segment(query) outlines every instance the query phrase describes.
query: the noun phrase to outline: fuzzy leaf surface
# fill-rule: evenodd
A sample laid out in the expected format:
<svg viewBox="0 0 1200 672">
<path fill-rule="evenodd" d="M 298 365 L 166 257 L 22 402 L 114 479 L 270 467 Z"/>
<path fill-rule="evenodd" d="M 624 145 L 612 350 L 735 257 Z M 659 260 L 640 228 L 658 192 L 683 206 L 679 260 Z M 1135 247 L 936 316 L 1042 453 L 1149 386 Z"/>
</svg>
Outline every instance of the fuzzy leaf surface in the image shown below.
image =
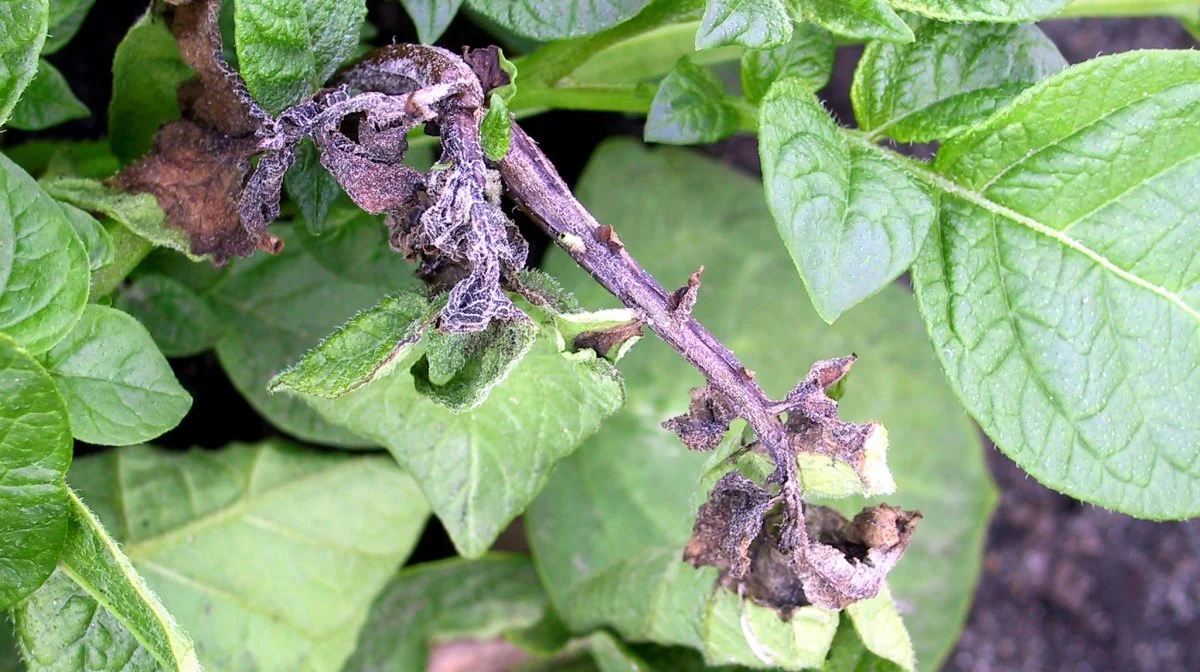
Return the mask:
<svg viewBox="0 0 1200 672">
<path fill-rule="evenodd" d="M 133 317 L 116 309 L 92 304 L 86 307 L 81 318 L 69 334 L 45 355 L 44 362 L 69 407 L 72 434 L 78 439 L 100 445 L 127 445 L 152 439 L 179 424 L 191 406 L 191 396 L 180 386 L 164 356 L 159 351 L 148 331 Z"/>
<path fill-rule="evenodd" d="M 90 114 L 89 110 L 74 94 L 63 76 L 55 67 L 45 60 L 40 60 L 36 75 L 26 88 L 21 98 L 11 112 L 8 123 L 11 128 L 29 131 L 43 130 L 71 120 L 87 118 Z"/>
<path fill-rule="evenodd" d="M 7 608 L 35 590 L 52 573 L 67 535 L 68 499 L 65 476 L 72 457 L 72 444 L 66 405 L 48 373 L 12 339 L 0 332 L 0 470 L 4 475 L 0 498 L 0 607 Z"/>
<path fill-rule="evenodd" d="M 913 277 L 921 309 L 939 358 L 964 405 L 1001 449 L 1039 481 L 1080 499 L 1143 518 L 1186 518 L 1200 513 L 1200 473 L 1195 465 L 1200 439 L 1200 270 L 1192 261 L 1200 252 L 1200 191 L 1193 188 L 1200 174 L 1200 52 L 1146 51 L 1096 59 L 1069 69 L 1029 89 L 984 124 L 944 144 L 934 167 L 944 175 L 941 219 L 914 267 Z"/>
<path fill-rule="evenodd" d="M 913 32 L 901 17 L 883 0 L 796 0 L 801 17 L 837 35 L 848 38 L 864 40 L 878 40 L 903 43 L 914 41 Z"/>
<path fill-rule="evenodd" d="M 236 443 L 217 451 L 174 452 L 136 445 L 80 459 L 71 472 L 71 481 L 180 625 L 192 636 L 204 669 L 225 671 L 282 670 L 301 672 L 335 672 L 350 654 L 376 594 L 391 579 L 415 543 L 429 511 L 412 481 L 386 458 L 308 451 L 277 440 L 250 445 Z M 230 549 L 238 549 L 237 562 L 229 562 Z"/>
<path fill-rule="evenodd" d="M 995 499 L 976 434 L 948 388 L 930 352 L 925 331 L 902 289 L 890 287 L 830 328 L 813 312 L 797 278 L 784 272 L 788 255 L 778 246 L 759 182 L 715 162 L 678 150 L 649 151 L 628 141 L 603 144 L 579 183 L 579 195 L 601 222 L 611 223 L 656 278 L 685 278 L 701 262 L 707 267 L 695 314 L 755 372 L 769 394 L 780 397 L 802 377 L 811 361 L 852 352 L 863 354 L 846 384 L 841 415 L 854 421 L 881 420 L 892 438 L 888 462 L 898 486 L 888 503 L 923 511 L 923 526 L 888 581 L 897 599 L 912 609 L 904 615 L 923 669 L 936 669 L 958 636 L 979 570 L 985 524 Z M 703 602 L 713 595 L 712 575 L 695 577 L 691 592 L 652 590 L 622 592 L 623 579 L 670 571 L 681 577 L 697 572 L 678 560 L 695 514 L 693 492 L 708 456 L 690 452 L 658 423 L 686 409 L 689 389 L 702 380 L 688 365 L 655 339 L 647 338 L 621 361 L 631 402 L 576 453 L 562 462 L 526 519 L 538 570 L 555 607 L 567 620 L 588 603 L 580 598 L 583 586 L 613 589 L 604 621 L 627 623 L 638 614 L 652 613 L 654 628 L 639 634 L 641 639 L 746 652 L 739 619 L 685 622 L 675 604 Z M 589 305 L 614 306 L 614 302 L 563 254 L 550 258 L 548 268 Z M 651 227 L 643 223 L 666 219 L 688 223 L 688 227 Z M 858 511 L 862 501 L 841 500 L 830 504 L 843 511 Z M 636 558 L 660 557 L 661 564 L 639 563 Z"/>
<path fill-rule="evenodd" d="M 695 49 L 700 50 L 732 45 L 736 45 L 754 49 L 767 49 L 787 43 L 793 33 L 792 20 L 782 0 L 707 0 L 704 14 L 696 36 Z"/>
<path fill-rule="evenodd" d="M 23 92 L 35 76 L 38 66 L 38 57 L 46 39 L 49 16 L 49 6 L 46 0 L 13 0 L 6 4 L 4 13 L 0 15 L 0 35 L 6 36 L 0 47 L 0 126 L 4 125 Z"/>
<path fill-rule="evenodd" d="M 587 35 L 596 33 L 632 18 L 648 4 L 649 0 L 466 0 L 469 7 L 520 36 L 540 41 L 547 41 Z"/>
<path fill-rule="evenodd" d="M 785 244 L 821 317 L 831 323 L 852 307 L 883 289 L 910 266 L 937 214 L 936 202 L 928 189 L 899 165 L 848 141 L 802 79 L 791 79 L 774 84 L 761 105 L 759 147 L 767 202 Z"/>
<path fill-rule="evenodd" d="M 171 357 L 184 357 L 198 354 L 213 347 L 226 328 L 202 297 L 185 284 L 172 276 L 150 273 L 138 276 L 132 283 L 119 288 L 114 306 L 131 315 L 146 328 L 164 356 Z"/>
<path fill-rule="evenodd" d="M 1072 0 L 889 0 L 890 4 L 897 9 L 910 11 L 942 21 L 1012 23 L 1030 22 L 1051 16 L 1064 8 Z"/>
<path fill-rule="evenodd" d="M 1028 86 L 1066 67 L 1066 62 L 1052 42 L 1035 26 L 963 24 L 915 21 L 916 41 L 910 44 L 872 43 L 866 48 L 856 70 L 851 95 L 859 127 L 875 136 L 885 135 L 901 142 L 927 142 L 943 139 L 986 118 Z"/>
</svg>

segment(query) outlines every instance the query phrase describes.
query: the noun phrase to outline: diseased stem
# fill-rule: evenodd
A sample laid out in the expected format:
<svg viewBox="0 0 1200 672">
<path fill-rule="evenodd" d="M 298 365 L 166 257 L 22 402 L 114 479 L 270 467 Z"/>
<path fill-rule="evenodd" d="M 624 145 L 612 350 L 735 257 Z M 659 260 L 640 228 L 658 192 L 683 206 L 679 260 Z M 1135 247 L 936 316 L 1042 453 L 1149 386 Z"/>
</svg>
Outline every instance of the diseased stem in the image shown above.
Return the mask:
<svg viewBox="0 0 1200 672">
<path fill-rule="evenodd" d="M 625 305 L 634 310 L 643 321 L 699 371 L 714 389 L 726 397 L 753 429 L 778 469 L 771 479 L 781 485 L 781 494 L 790 520 L 802 520 L 802 501 L 795 461 L 777 406 L 766 396 L 746 367 L 714 336 L 669 294 L 626 250 L 610 227 L 601 225 L 575 197 L 536 143 L 514 122 L 509 152 L 499 166 L 504 182 L 511 196 L 582 268 Z M 790 546 L 803 545 L 803 524 L 785 526 L 795 537 L 786 540 Z"/>
</svg>

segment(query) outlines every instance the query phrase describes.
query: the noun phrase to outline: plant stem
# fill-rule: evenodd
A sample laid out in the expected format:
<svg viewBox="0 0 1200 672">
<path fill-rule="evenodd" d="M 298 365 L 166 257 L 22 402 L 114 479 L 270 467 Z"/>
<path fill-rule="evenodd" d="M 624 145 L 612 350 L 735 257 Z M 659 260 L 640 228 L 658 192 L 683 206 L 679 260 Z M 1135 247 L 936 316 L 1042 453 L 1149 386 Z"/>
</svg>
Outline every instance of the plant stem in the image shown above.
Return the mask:
<svg viewBox="0 0 1200 672">
<path fill-rule="evenodd" d="M 603 227 L 573 195 L 552 164 L 528 135 L 514 122 L 509 152 L 500 165 L 503 181 L 514 200 L 584 269 L 602 286 L 638 314 L 639 318 L 705 376 L 710 386 L 723 395 L 748 423 L 776 464 L 775 479 L 782 488 L 781 496 L 791 521 L 802 521 L 803 507 L 795 460 L 776 406 L 755 382 L 753 376 L 729 350 L 685 309 L 629 254 L 610 227 Z"/>
<path fill-rule="evenodd" d="M 1200 1 L 1196 0 L 1075 0 L 1054 18 L 1081 17 L 1140 16 L 1166 16 L 1195 19 L 1200 18 Z"/>
</svg>

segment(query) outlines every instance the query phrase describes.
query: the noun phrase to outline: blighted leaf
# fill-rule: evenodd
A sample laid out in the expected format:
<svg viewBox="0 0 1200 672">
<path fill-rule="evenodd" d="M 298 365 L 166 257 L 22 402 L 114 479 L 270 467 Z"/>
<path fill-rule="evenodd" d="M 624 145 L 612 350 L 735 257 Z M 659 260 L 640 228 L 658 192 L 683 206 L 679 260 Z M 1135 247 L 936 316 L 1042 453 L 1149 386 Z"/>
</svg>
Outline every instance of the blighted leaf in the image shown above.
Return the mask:
<svg viewBox="0 0 1200 672">
<path fill-rule="evenodd" d="M 320 163 L 317 150 L 310 140 L 306 139 L 297 147 L 297 158 L 284 177 L 284 182 L 288 195 L 296 204 L 310 233 L 320 234 L 331 228 L 327 221 L 332 207 L 342 191 L 336 180 Z"/>
<path fill-rule="evenodd" d="M 344 672 L 365 672 L 377 670 L 426 670 L 432 643 L 462 640 L 489 640 L 509 630 L 530 626 L 542 617 L 547 599 L 528 559 L 522 556 L 489 555 L 473 561 L 458 559 L 419 564 L 402 570 L 376 599 L 353 655 L 343 668 Z"/>
<path fill-rule="evenodd" d="M 8 122 L 9 127 L 22 130 L 33 131 L 42 130 L 71 120 L 87 118 L 90 114 L 88 108 L 74 95 L 62 74 L 47 61 L 40 60 L 37 67 L 37 73 L 25 90 L 17 104 L 12 110 Z"/>
<path fill-rule="evenodd" d="M 656 277 L 683 278 L 705 263 L 705 295 L 694 314 L 735 350 L 770 395 L 780 397 L 797 384 L 796 364 L 852 352 L 862 354 L 839 410 L 850 421 L 878 419 L 887 425 L 892 443 L 887 460 L 898 487 L 889 503 L 921 511 L 924 519 L 903 560 L 888 577 L 891 590 L 906 607 L 905 619 L 921 663 L 935 670 L 957 638 L 979 569 L 986 520 L 995 500 L 978 437 L 929 354 L 928 338 L 904 291 L 891 286 L 830 328 L 815 314 L 797 278 L 778 270 L 789 262 L 776 241 L 758 181 L 704 158 L 677 150 L 648 151 L 634 142 L 610 142 L 599 149 L 580 182 L 579 195 L 600 221 L 612 224 Z M 716 568 L 693 569 L 679 560 L 696 512 L 692 493 L 710 455 L 691 453 L 657 423 L 682 411 L 687 390 L 703 381 L 658 339 L 645 339 L 620 362 L 634 400 L 573 455 L 563 461 L 525 518 L 539 573 L 557 611 L 570 623 L 630 623 L 643 639 L 737 653 L 738 659 L 763 667 L 798 666 L 799 653 L 774 655 L 774 665 L 761 662 L 744 639 L 735 593 L 714 589 Z M 589 305 L 617 307 L 616 303 L 565 255 L 553 255 L 548 267 Z M 748 618 L 763 618 L 760 633 L 784 633 L 780 649 L 790 640 L 776 613 L 749 602 Z M 686 607 L 716 596 L 735 607 L 730 618 L 708 619 Z M 830 638 L 837 619 L 809 622 L 824 640 L 811 633 L 797 642 L 813 646 Z M 645 221 L 687 221 L 688 235 L 681 238 L 665 228 L 644 226 Z M 853 497 L 830 505 L 852 515 L 866 504 Z M 663 577 L 693 576 L 682 592 L 669 591 Z M 654 621 L 648 618 L 647 594 L 660 595 Z M 580 591 L 590 583 L 588 599 Z"/>
<path fill-rule="evenodd" d="M 691 399 L 688 413 L 670 418 L 663 423 L 663 427 L 677 434 L 685 446 L 692 450 L 703 451 L 713 450 L 723 439 L 730 428 L 730 424 L 737 416 L 734 404 L 720 392 L 710 385 L 698 388 L 693 388 L 690 393 Z"/>
<path fill-rule="evenodd" d="M 624 387 L 614 368 L 605 360 L 562 355 L 551 338 L 542 337 L 480 405 L 458 414 L 417 391 L 413 375 L 403 369 L 332 401 L 309 399 L 321 415 L 387 447 L 404 468 L 416 478 L 460 553 L 473 558 L 483 553 L 511 520 L 521 513 L 540 490 L 556 464 L 624 403 Z"/>
<path fill-rule="evenodd" d="M 690 144 L 711 143 L 733 134 L 738 128 L 738 110 L 727 97 L 719 80 L 708 69 L 694 64 L 685 57 L 680 59 L 660 84 L 652 102 L 645 126 L 644 137 L 645 141 L 672 144 Z"/>
<path fill-rule="evenodd" d="M 1192 187 L 1200 170 L 1200 134 L 1195 132 L 1200 99 L 1200 53 L 1192 51 L 1148 51 L 1101 58 L 1068 69 L 1033 86 L 984 123 L 942 145 L 935 164 L 937 184 L 945 191 L 940 220 L 913 268 L 914 287 L 937 354 L 962 402 L 1001 449 L 1042 483 L 1080 499 L 1147 519 L 1182 518 L 1200 513 L 1195 462 L 1200 433 L 1200 379 L 1190 375 L 1200 364 L 1200 273 L 1182 261 L 1200 254 L 1200 192 Z"/>
<path fill-rule="evenodd" d="M 60 177 L 43 182 L 43 187 L 55 198 L 86 211 L 104 214 L 155 245 L 170 248 L 191 255 L 189 242 L 185 233 L 168 221 L 167 215 L 154 197 L 148 194 L 131 194 L 112 188 L 95 179 Z"/>
<path fill-rule="evenodd" d="M 696 36 L 695 49 L 700 50 L 729 45 L 737 45 L 753 49 L 767 49 L 787 43 L 792 34 L 792 20 L 782 0 L 707 0 L 704 14 Z"/>
<path fill-rule="evenodd" d="M 1064 8 L 1072 0 L 889 0 L 895 8 L 914 12 L 946 22 L 1006 22 L 1013 23 L 1028 22 L 1052 16 Z"/>
<path fill-rule="evenodd" d="M 906 43 L 914 40 L 913 32 L 900 16 L 883 0 L 796 0 L 802 17 L 836 35 L 857 39 Z"/>
<path fill-rule="evenodd" d="M 170 357 L 183 357 L 198 354 L 213 347 L 223 333 L 225 328 L 207 303 L 189 287 L 173 277 L 151 273 L 139 275 L 131 284 L 120 287 L 113 306 L 131 315 L 147 329 L 163 355 Z"/>
<path fill-rule="evenodd" d="M 559 349 L 576 351 L 588 349 L 603 357 L 615 362 L 619 361 L 644 334 L 642 322 L 631 309 L 609 309 L 594 312 L 570 311 L 553 313 L 552 318 L 559 341 Z"/>
<path fill-rule="evenodd" d="M 988 25 L 915 21 L 916 41 L 910 44 L 870 43 L 857 67 L 851 94 L 859 127 L 875 136 L 885 135 L 902 142 L 927 142 L 948 137 L 984 119 L 1028 86 L 1067 66 L 1054 44 L 1036 26 Z"/>
<path fill-rule="evenodd" d="M 832 72 L 835 48 L 834 39 L 830 33 L 810 23 L 802 22 L 796 24 L 791 39 L 784 44 L 767 50 L 750 49 L 744 52 L 741 61 L 741 80 L 743 92 L 750 102 L 759 102 L 774 82 L 795 77 L 801 79 L 815 91 L 821 89 L 829 82 Z"/>
<path fill-rule="evenodd" d="M 89 305 L 72 331 L 45 355 L 44 362 L 67 403 L 70 413 L 72 434 L 78 439 L 100 445 L 126 445 L 149 440 L 178 425 L 191 406 L 192 398 L 178 383 L 169 365 L 144 327 L 134 318 L 118 310 L 98 305 Z"/>
<path fill-rule="evenodd" d="M 78 460 L 71 472 L 71 481 L 160 600 L 194 641 L 204 669 L 237 672 L 264 670 L 338 670 L 352 651 L 373 600 L 408 556 L 429 512 L 413 482 L 387 458 L 303 450 L 279 440 L 250 445 L 234 444 L 217 451 L 194 450 L 184 453 L 133 445 Z"/>
<path fill-rule="evenodd" d="M 182 59 L 175 39 L 162 21 L 156 19 L 150 10 L 133 25 L 117 47 L 113 62 L 113 91 L 108 110 L 109 140 L 113 151 L 125 165 L 147 153 L 152 147 L 155 133 L 162 125 L 179 117 L 180 113 L 176 90 L 185 81 L 192 77 L 193 72 Z"/>
<path fill-rule="evenodd" d="M 93 271 L 111 262 L 114 256 L 115 252 L 111 235 L 96 219 L 86 212 L 67 203 L 59 203 L 59 206 L 87 252 L 90 267 Z"/>
<path fill-rule="evenodd" d="M 467 6 L 519 35 L 541 41 L 546 41 L 593 34 L 632 18 L 648 4 L 650 0 L 529 0 L 522 2 L 512 2 L 508 0 L 467 0 Z"/>
<path fill-rule="evenodd" d="M 72 444 L 66 405 L 48 373 L 12 339 L 0 332 L 0 469 L 5 473 L 5 487 L 0 490 L 0 607 L 7 608 L 36 589 L 53 571 L 67 534 L 68 500 L 65 475 L 72 458 Z"/>
<path fill-rule="evenodd" d="M 69 493 L 70 503 L 69 531 L 58 568 L 45 584 L 15 608 L 13 614 L 21 649 L 33 669 L 82 670 L 77 661 L 86 660 L 88 670 L 145 670 L 166 670 L 174 672 L 201 672 L 192 640 L 181 629 L 97 518 L 74 493 Z"/>
<path fill-rule="evenodd" d="M 418 392 L 457 413 L 466 412 L 484 403 L 492 389 L 503 382 L 533 346 L 539 335 L 539 328 L 527 319 L 510 322 L 493 322 L 485 331 L 468 334 L 443 334 L 435 331 L 428 334 L 425 355 L 413 365 L 411 372 L 415 388 Z"/>
<path fill-rule="evenodd" d="M 432 44 L 442 35 L 458 12 L 463 0 L 399 0 L 413 21 L 417 31 L 419 41 L 424 44 Z"/>
<path fill-rule="evenodd" d="M 74 36 L 82 24 L 95 0 L 49 0 L 49 21 L 46 41 L 42 49 L 42 55 L 48 55 L 54 53 L 67 44 Z"/>
<path fill-rule="evenodd" d="M 0 47 L 0 126 L 4 125 L 23 92 L 35 76 L 38 66 L 38 56 L 46 39 L 49 14 L 48 0 L 14 0 L 6 4 L 5 11 L 0 16 L 0 33 L 6 37 Z"/>
<path fill-rule="evenodd" d="M 270 381 L 268 389 L 273 392 L 285 391 L 331 399 L 336 398 L 388 374 L 414 350 L 428 329 L 432 328 L 439 306 L 432 306 L 423 294 L 410 291 L 387 295 L 377 304 L 355 315 L 297 361 Z"/>
<path fill-rule="evenodd" d="M 793 79 L 773 84 L 760 109 L 760 152 L 766 197 L 778 229 L 820 315 L 831 323 L 852 307 L 881 290 L 910 266 L 937 214 L 936 203 L 929 190 L 898 163 L 846 139 L 803 80 Z"/>
<path fill-rule="evenodd" d="M 44 352 L 66 335 L 79 317 L 88 298 L 89 266 L 88 254 L 63 210 L 30 176 L 4 156 L 0 154 L 0 242 L 0 293 L 0 330 L 15 338 L 23 348 L 34 354 Z"/>
</svg>

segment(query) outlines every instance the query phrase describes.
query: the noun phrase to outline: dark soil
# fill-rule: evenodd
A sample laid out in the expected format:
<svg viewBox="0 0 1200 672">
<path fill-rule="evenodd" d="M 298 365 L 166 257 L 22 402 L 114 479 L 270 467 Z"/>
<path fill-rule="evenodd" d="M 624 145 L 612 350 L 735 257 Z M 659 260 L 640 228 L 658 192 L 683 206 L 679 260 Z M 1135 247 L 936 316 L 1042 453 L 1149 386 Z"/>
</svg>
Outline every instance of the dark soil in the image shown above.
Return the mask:
<svg viewBox="0 0 1200 672">
<path fill-rule="evenodd" d="M 962 639 L 945 669 L 978 671 L 1039 670 L 1200 670 L 1200 522 L 1158 523 L 1135 520 L 1079 503 L 1040 486 L 995 449 L 989 448 L 988 460 L 1002 495 L 991 528 L 984 570 Z M 115 45 L 146 6 L 145 0 L 111 0 L 92 11 L 78 38 L 51 59 L 96 116 L 55 129 L 47 135 L 62 137 L 99 137 L 106 127 L 105 112 L 111 88 L 110 66 Z M 173 362 L 179 378 L 195 397 L 194 409 L 182 425 L 160 441 L 163 445 L 217 447 L 231 440 L 252 441 L 277 433 L 242 401 L 210 353 Z M 1194 43 L 1178 25 L 1165 19 L 1048 22 L 1044 27 L 1071 62 L 1137 48 L 1190 48 Z M 610 134 L 640 134 L 640 122 L 607 114 L 553 113 L 532 119 L 524 124 L 569 181 L 574 182 L 595 145 Z M 858 50 L 841 49 L 833 82 L 823 93 L 829 107 L 845 123 L 852 123 L 847 94 Z M 371 0 L 371 20 L 379 29 L 378 43 L 414 39 L 414 33 L 398 3 Z M 704 150 L 745 170 L 757 172 L 757 153 L 753 138 L 735 138 Z M 422 561 L 450 555 L 453 550 L 443 530 L 433 520 L 412 561 Z M 461 18 L 452 26 L 445 43 L 483 45 L 489 38 Z M 1 144 L 19 142 L 25 135 L 11 131 Z M 521 543 L 506 535 L 506 546 Z"/>
</svg>

